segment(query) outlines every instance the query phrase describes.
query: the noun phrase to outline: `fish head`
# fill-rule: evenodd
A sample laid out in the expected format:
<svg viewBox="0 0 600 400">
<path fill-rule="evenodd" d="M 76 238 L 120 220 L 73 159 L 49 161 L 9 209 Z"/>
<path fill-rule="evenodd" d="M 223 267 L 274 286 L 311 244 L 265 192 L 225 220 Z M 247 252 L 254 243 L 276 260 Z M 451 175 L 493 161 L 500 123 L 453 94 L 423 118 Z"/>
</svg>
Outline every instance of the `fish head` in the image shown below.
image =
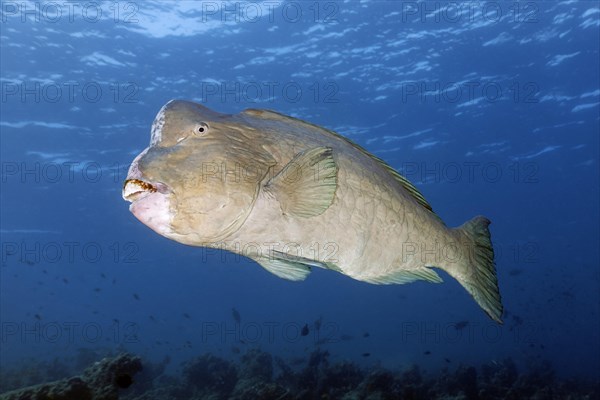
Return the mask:
<svg viewBox="0 0 600 400">
<path fill-rule="evenodd" d="M 218 113 L 196 103 L 178 100 L 172 100 L 159 111 L 152 125 L 150 145 L 133 160 L 123 186 L 122 197 L 130 203 L 130 210 L 138 220 L 165 237 L 190 245 L 207 246 L 225 238 L 240 228 L 250 213 L 257 197 L 261 183 L 275 161 L 262 145 L 256 129 L 245 123 L 242 117 Z"/>
</svg>

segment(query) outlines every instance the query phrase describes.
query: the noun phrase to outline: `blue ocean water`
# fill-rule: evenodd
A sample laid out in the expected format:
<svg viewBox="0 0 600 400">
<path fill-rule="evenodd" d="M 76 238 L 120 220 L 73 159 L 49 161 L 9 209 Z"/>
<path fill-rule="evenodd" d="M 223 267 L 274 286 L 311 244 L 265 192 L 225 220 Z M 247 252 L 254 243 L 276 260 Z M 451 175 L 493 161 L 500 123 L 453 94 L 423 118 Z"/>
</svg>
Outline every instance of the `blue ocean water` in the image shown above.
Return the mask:
<svg viewBox="0 0 600 400">
<path fill-rule="evenodd" d="M 177 373 L 180 363 L 207 352 L 232 361 L 249 348 L 259 348 L 283 359 L 303 359 L 316 348 L 328 350 L 331 360 L 349 360 L 360 366 L 402 369 L 415 364 L 428 371 L 513 360 L 522 369 L 548 359 L 558 376 L 596 379 L 600 375 L 599 206 L 599 47 L 600 9 L 597 2 L 420 2 L 362 1 L 217 1 L 124 1 L 90 2 L 2 1 L 1 6 L 1 177 L 0 368 L 5 369 L 35 360 L 76 357 L 85 349 L 99 352 L 129 351 L 155 362 L 170 356 L 169 371 Z M 477 215 L 489 217 L 505 314 L 503 326 L 491 321 L 455 280 L 443 272 L 444 284 L 370 285 L 330 271 L 315 270 L 305 282 L 288 282 L 270 274 L 255 263 L 232 254 L 186 246 L 161 237 L 135 219 L 120 195 L 130 161 L 149 144 L 151 122 L 160 108 L 171 99 L 193 100 L 217 111 L 234 114 L 248 108 L 269 108 L 341 133 L 390 164 L 414 183 L 448 226 L 457 226 Z"/>
</svg>

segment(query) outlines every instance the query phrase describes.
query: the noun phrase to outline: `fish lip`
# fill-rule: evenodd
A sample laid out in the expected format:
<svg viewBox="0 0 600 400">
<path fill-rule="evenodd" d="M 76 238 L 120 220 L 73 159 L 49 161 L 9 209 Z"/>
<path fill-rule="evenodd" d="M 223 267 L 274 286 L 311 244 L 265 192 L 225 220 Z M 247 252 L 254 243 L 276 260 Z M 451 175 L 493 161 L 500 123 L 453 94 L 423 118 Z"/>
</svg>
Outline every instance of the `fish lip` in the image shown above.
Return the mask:
<svg viewBox="0 0 600 400">
<path fill-rule="evenodd" d="M 168 194 L 170 191 L 167 185 L 161 182 L 150 182 L 139 179 L 126 179 L 123 184 L 122 195 L 123 199 L 132 203 L 142 199 L 151 194 L 154 193 Z"/>
</svg>

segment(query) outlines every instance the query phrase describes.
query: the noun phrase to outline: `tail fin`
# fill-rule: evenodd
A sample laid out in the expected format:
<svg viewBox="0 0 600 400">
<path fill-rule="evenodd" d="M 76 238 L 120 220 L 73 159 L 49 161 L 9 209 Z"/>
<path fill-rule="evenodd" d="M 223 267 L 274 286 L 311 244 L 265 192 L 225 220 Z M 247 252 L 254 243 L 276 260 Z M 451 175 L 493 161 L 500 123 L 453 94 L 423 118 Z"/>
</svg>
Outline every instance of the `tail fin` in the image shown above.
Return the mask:
<svg viewBox="0 0 600 400">
<path fill-rule="evenodd" d="M 482 309 L 496 322 L 502 323 L 501 319 L 503 308 L 499 291 L 494 260 L 494 253 L 490 237 L 488 226 L 490 222 L 486 217 L 478 216 L 467 222 L 455 230 L 461 240 L 466 241 L 469 252 L 457 268 L 449 268 L 448 273 L 458 280 L 463 287 L 468 291 Z"/>
</svg>

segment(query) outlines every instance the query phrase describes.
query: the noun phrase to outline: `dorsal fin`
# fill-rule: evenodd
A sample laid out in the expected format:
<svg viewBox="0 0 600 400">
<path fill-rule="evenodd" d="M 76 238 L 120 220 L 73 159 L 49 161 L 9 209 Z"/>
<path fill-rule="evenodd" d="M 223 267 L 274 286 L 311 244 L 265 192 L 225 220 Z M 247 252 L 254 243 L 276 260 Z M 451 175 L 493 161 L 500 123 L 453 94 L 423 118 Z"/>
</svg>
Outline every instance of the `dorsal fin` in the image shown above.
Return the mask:
<svg viewBox="0 0 600 400">
<path fill-rule="evenodd" d="M 350 142 L 352 145 L 378 162 L 382 166 L 391 174 L 392 174 L 396 181 L 400 183 L 411 195 L 419 204 L 425 208 L 433 213 L 432 207 L 431 206 L 424 197 L 419 191 L 408 179 L 403 176 L 383 160 L 380 158 L 368 152 L 360 146 Z"/>
<path fill-rule="evenodd" d="M 270 110 L 256 109 L 247 109 L 242 112 L 249 115 L 260 118 L 277 120 L 290 119 L 313 128 L 319 129 L 327 132 L 335 137 L 343 140 L 364 154 L 377 162 L 389 173 L 394 177 L 397 182 L 401 184 L 404 189 L 423 207 L 434 214 L 431 206 L 419 191 L 408 179 L 403 176 L 383 160 L 369 152 L 361 146 L 349 139 L 331 130 L 319 126 L 306 121 Z"/>
</svg>

